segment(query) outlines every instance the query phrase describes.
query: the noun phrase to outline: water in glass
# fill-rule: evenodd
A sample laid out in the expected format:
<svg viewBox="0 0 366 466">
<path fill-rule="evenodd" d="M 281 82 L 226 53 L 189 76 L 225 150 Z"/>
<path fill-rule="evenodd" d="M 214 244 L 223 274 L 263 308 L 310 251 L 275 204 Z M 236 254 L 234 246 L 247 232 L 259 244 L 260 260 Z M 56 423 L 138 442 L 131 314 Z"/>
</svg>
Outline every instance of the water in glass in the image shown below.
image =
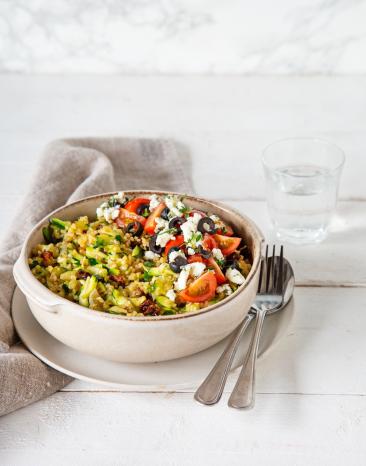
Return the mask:
<svg viewBox="0 0 366 466">
<path fill-rule="evenodd" d="M 267 174 L 267 197 L 270 216 L 279 237 L 301 243 L 320 241 L 325 237 L 327 228 L 336 203 L 337 195 L 337 184 L 331 171 L 324 167 L 313 165 L 300 165 L 296 164 L 279 167 Z"/>
</svg>

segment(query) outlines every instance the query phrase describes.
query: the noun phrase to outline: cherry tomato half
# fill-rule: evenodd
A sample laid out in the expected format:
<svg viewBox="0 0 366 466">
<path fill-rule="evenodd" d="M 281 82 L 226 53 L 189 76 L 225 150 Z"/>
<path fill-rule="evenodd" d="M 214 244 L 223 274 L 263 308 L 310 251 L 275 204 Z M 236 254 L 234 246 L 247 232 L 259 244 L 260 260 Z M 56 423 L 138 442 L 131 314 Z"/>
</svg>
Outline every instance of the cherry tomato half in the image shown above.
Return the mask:
<svg viewBox="0 0 366 466">
<path fill-rule="evenodd" d="M 232 254 L 238 247 L 241 241 L 241 238 L 224 236 L 225 235 L 214 234 L 216 235 L 213 235 L 219 249 L 221 249 L 223 255 L 227 256 L 228 255 Z"/>
<path fill-rule="evenodd" d="M 216 235 L 211 235 L 207 233 L 205 233 L 204 236 L 203 243 L 202 241 L 203 248 L 207 250 L 211 250 L 218 247 L 218 245 L 214 237 Z"/>
<path fill-rule="evenodd" d="M 205 261 L 201 255 L 199 254 L 193 254 L 195 255 L 188 256 L 187 261 L 188 259 L 188 263 L 199 262 L 204 263 Z"/>
<path fill-rule="evenodd" d="M 218 229 L 216 233 L 220 235 L 230 236 L 228 237 L 230 237 L 234 235 L 234 232 L 231 226 L 227 225 L 221 229 Z"/>
<path fill-rule="evenodd" d="M 168 242 L 165 247 L 165 251 L 164 254 L 167 255 L 172 247 L 178 247 L 182 246 L 184 242 L 184 238 L 183 235 L 177 235 L 173 241 L 173 239 L 169 241 Z"/>
<path fill-rule="evenodd" d="M 223 284 L 227 282 L 227 280 L 223 272 L 218 264 L 214 258 L 210 257 L 210 258 L 206 260 L 207 265 L 213 269 L 215 273 L 215 275 L 217 282 L 219 285 Z"/>
<path fill-rule="evenodd" d="M 137 213 L 140 206 L 146 205 L 148 206 L 150 202 L 150 200 L 146 198 L 135 198 L 135 199 L 128 201 L 124 207 L 127 210 L 131 212 Z"/>
<path fill-rule="evenodd" d="M 165 203 L 160 203 L 149 216 L 145 221 L 146 221 L 144 229 L 145 232 L 151 235 L 153 235 L 155 231 L 156 223 L 156 218 L 160 217 L 160 216 L 162 212 L 166 206 Z"/>
<path fill-rule="evenodd" d="M 202 302 L 210 300 L 215 294 L 217 285 L 217 281 L 215 275 L 210 270 L 202 275 L 198 278 L 185 289 L 179 293 L 179 298 L 186 302 Z"/>
<path fill-rule="evenodd" d="M 138 221 L 139 222 L 143 225 L 145 225 L 146 221 L 144 217 L 137 214 L 133 212 L 131 212 L 123 208 L 119 208 L 119 217 L 115 220 L 118 225 L 121 226 L 125 225 L 130 222 L 134 221 Z"/>
</svg>

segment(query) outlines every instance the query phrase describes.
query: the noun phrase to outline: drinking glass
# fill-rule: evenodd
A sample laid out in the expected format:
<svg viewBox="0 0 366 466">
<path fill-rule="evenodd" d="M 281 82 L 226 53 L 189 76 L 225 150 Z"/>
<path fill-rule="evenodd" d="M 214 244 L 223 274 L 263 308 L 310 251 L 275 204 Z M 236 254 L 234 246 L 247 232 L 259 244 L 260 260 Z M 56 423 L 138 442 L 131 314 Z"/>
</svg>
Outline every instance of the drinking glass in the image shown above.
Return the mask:
<svg viewBox="0 0 366 466">
<path fill-rule="evenodd" d="M 266 179 L 267 203 L 270 217 L 277 235 L 281 240 L 299 244 L 318 242 L 322 241 L 326 236 L 332 215 L 335 211 L 340 177 L 345 158 L 343 151 L 335 145 L 324 140 L 312 138 L 291 138 L 281 140 L 271 144 L 264 149 L 262 160 Z"/>
</svg>

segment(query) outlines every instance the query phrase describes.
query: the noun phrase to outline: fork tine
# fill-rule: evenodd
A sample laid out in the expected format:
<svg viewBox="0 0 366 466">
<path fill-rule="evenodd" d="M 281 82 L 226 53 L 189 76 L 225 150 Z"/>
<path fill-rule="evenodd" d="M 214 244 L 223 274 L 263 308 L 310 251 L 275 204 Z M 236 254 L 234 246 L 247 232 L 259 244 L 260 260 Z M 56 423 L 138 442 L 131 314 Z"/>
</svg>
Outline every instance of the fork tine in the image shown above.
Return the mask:
<svg viewBox="0 0 366 466">
<path fill-rule="evenodd" d="M 260 267 L 259 277 L 258 284 L 258 288 L 257 293 L 260 293 L 262 284 L 264 270 L 263 269 L 263 258 L 261 258 Z"/>
<path fill-rule="evenodd" d="M 267 278 L 267 263 L 268 249 L 268 245 L 266 245 L 266 248 L 265 257 L 262 257 L 261 262 L 261 272 L 260 281 L 258 287 L 258 293 L 261 293 L 265 291 L 266 284 Z"/>
<path fill-rule="evenodd" d="M 278 268 L 279 259 L 278 256 L 275 256 L 274 259 L 274 263 L 273 268 L 274 266 L 273 278 L 273 282 L 272 291 L 273 291 L 277 290 L 279 273 Z"/>
<path fill-rule="evenodd" d="M 284 272 L 283 253 L 283 245 L 281 245 L 279 261 L 278 272 L 278 277 L 277 286 L 276 288 L 278 293 L 282 293 L 283 289 L 284 279 Z"/>
<path fill-rule="evenodd" d="M 271 260 L 268 254 L 268 244 L 266 250 L 266 255 L 265 259 L 266 263 L 266 281 L 265 292 L 268 293 L 271 276 Z"/>
<path fill-rule="evenodd" d="M 272 249 L 271 268 L 271 283 L 270 290 L 276 289 L 275 288 L 276 279 L 275 274 L 276 255 L 275 253 L 276 251 L 276 247 L 274 244 Z"/>
</svg>

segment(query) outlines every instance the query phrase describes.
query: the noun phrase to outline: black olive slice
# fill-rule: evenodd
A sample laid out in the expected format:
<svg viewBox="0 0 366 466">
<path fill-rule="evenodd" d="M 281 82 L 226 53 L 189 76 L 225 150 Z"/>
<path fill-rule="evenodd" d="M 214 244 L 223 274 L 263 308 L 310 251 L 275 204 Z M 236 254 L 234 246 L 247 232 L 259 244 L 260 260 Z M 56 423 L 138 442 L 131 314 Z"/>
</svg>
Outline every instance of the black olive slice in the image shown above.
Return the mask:
<svg viewBox="0 0 366 466">
<path fill-rule="evenodd" d="M 137 221 L 134 221 L 130 223 L 126 226 L 126 232 L 130 233 L 136 236 L 137 236 L 141 235 L 143 231 L 143 227 L 141 223 Z"/>
<path fill-rule="evenodd" d="M 169 219 L 168 215 L 170 211 L 168 207 L 165 207 L 159 216 L 165 220 L 169 220 Z"/>
<path fill-rule="evenodd" d="M 198 249 L 199 254 L 204 258 L 206 259 L 210 258 L 212 254 L 210 250 L 206 250 L 200 245 Z"/>
<path fill-rule="evenodd" d="M 181 231 L 181 225 L 186 221 L 184 218 L 180 217 L 177 216 L 177 217 L 172 218 L 169 223 L 169 228 L 175 228 L 179 234 Z"/>
<path fill-rule="evenodd" d="M 205 233 L 207 233 L 212 234 L 216 232 L 215 224 L 213 220 L 209 217 L 204 217 L 200 219 L 197 225 L 197 230 L 204 234 Z"/>
<path fill-rule="evenodd" d="M 181 249 L 180 247 L 174 246 L 170 248 L 168 254 L 168 263 L 170 259 L 169 260 L 170 254 L 174 251 L 180 251 Z"/>
<path fill-rule="evenodd" d="M 182 267 L 186 265 L 187 265 L 188 262 L 187 259 L 182 256 L 177 256 L 175 260 L 173 262 L 169 263 L 170 267 L 174 272 L 178 273 L 180 272 Z"/>
<path fill-rule="evenodd" d="M 153 252 L 157 254 L 162 254 L 163 250 L 164 252 L 164 247 L 162 247 L 156 244 L 157 234 L 156 234 L 152 236 L 149 243 L 149 249 Z"/>
<path fill-rule="evenodd" d="M 224 264 L 223 268 L 225 271 L 230 268 L 236 269 L 238 268 L 238 264 L 236 260 L 234 259 L 227 259 Z"/>
<path fill-rule="evenodd" d="M 148 217 L 149 215 L 149 204 L 141 204 L 137 207 L 136 212 L 137 214 L 141 216 Z"/>
</svg>

